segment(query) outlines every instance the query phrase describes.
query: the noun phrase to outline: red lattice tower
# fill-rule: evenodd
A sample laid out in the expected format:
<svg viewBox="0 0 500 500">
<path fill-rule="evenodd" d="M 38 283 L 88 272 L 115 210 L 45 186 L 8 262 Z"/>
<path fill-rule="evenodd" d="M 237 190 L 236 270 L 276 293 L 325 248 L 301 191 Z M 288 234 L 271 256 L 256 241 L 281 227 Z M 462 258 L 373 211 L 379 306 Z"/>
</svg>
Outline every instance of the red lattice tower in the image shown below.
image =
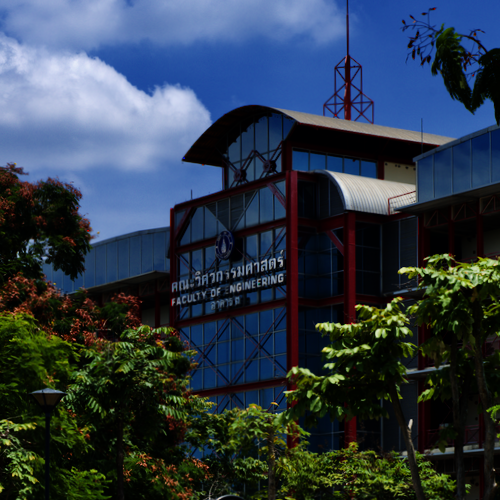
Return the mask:
<svg viewBox="0 0 500 500">
<path fill-rule="evenodd" d="M 353 120 L 352 115 L 355 115 L 354 121 L 363 118 L 370 123 L 374 123 L 374 101 L 372 100 L 363 93 L 362 66 L 353 58 L 349 55 L 349 17 L 348 0 L 347 1 L 346 28 L 347 44 L 347 55 L 336 65 L 334 78 L 335 92 L 323 105 L 323 114 L 325 117 L 328 110 L 335 118 L 340 118 L 343 110 L 345 120 Z"/>
</svg>

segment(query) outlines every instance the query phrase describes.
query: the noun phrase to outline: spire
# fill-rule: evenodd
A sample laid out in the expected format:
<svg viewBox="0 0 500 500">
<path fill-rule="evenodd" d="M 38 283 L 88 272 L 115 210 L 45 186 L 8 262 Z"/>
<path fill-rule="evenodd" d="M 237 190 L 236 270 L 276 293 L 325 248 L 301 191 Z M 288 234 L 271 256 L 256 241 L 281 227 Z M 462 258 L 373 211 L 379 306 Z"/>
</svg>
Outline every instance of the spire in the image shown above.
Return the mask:
<svg viewBox="0 0 500 500">
<path fill-rule="evenodd" d="M 374 123 L 374 102 L 362 92 L 362 67 L 355 59 L 350 56 L 349 49 L 349 4 L 347 0 L 346 19 L 347 55 L 336 65 L 334 78 L 335 92 L 323 105 L 323 115 L 326 116 L 327 111 L 337 118 L 341 118 L 342 110 L 344 120 L 351 120 L 353 115 L 355 121 L 362 118 L 371 123 Z"/>
</svg>

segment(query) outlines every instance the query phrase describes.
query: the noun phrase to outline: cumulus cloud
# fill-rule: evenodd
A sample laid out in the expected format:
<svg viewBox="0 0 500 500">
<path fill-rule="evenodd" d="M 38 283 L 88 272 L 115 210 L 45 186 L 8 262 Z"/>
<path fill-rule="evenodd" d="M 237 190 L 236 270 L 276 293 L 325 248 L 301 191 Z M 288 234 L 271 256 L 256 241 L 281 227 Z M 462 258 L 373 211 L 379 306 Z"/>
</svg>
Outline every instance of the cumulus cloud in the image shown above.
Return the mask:
<svg viewBox="0 0 500 500">
<path fill-rule="evenodd" d="M 131 85 L 126 78 L 100 60 L 88 57 L 85 53 L 75 54 L 25 46 L 6 36 L 0 34 L 0 165 L 10 161 L 26 165 L 45 165 L 55 169 L 76 170 L 99 166 L 128 170 L 146 170 L 172 160 L 179 160 L 195 140 L 210 124 L 210 114 L 191 90 L 177 85 L 165 85 L 148 94 Z"/>
<path fill-rule="evenodd" d="M 0 10 L 3 28 L 6 33 L 24 42 L 76 50 L 91 50 L 107 44 L 132 43 L 147 39 L 158 44 L 186 44 L 205 40 L 241 41 L 254 37 L 263 37 L 285 41 L 297 36 L 305 36 L 319 43 L 330 41 L 344 33 L 344 15 L 340 13 L 335 0 L 114 0 L 3 0 Z"/>
</svg>

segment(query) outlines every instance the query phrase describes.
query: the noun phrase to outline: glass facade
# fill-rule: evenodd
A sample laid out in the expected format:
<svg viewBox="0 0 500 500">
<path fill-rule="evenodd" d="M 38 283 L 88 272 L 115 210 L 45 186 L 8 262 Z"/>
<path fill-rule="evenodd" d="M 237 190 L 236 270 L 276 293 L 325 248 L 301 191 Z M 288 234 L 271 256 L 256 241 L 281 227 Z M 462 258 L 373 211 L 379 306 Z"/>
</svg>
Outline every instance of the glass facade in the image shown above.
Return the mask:
<svg viewBox="0 0 500 500">
<path fill-rule="evenodd" d="M 299 150 L 293 150 L 293 169 L 303 171 L 327 170 L 337 172 L 373 178 L 377 178 L 377 163 L 374 161 L 364 160 L 364 159 L 330 155 L 311 151 Z"/>
<path fill-rule="evenodd" d="M 192 349 L 196 349 L 198 353 L 195 359 L 197 366 L 192 375 L 191 385 L 194 390 L 203 390 L 282 378 L 286 376 L 287 371 L 286 354 L 286 308 L 280 308 L 261 311 L 257 313 L 231 317 L 221 320 L 194 325 L 180 329 L 181 338 L 185 339 Z"/>
<path fill-rule="evenodd" d="M 168 257 L 168 251 L 170 239 L 170 227 L 162 228 L 137 232 L 104 241 L 94 244 L 85 258 L 85 272 L 74 281 L 60 271 L 55 271 L 51 265 L 44 265 L 43 270 L 48 280 L 52 282 L 64 293 L 72 293 L 82 287 L 89 288 L 148 273 L 154 271 L 170 272 L 170 261 Z"/>
<path fill-rule="evenodd" d="M 242 123 L 227 136 L 227 149 L 222 153 L 228 166 L 227 170 L 226 189 L 239 183 L 235 178 L 235 170 L 244 170 L 244 179 L 249 182 L 265 176 L 265 162 L 270 160 L 274 162 L 273 166 L 275 172 L 282 172 L 280 144 L 287 136 L 295 121 L 281 114 L 273 113 L 269 115 L 256 117 L 249 123 Z"/>
<path fill-rule="evenodd" d="M 417 196 L 418 202 L 424 202 L 500 182 L 500 128 L 494 128 L 475 135 L 456 141 L 448 146 L 444 146 L 437 151 L 422 156 L 417 162 Z"/>
</svg>

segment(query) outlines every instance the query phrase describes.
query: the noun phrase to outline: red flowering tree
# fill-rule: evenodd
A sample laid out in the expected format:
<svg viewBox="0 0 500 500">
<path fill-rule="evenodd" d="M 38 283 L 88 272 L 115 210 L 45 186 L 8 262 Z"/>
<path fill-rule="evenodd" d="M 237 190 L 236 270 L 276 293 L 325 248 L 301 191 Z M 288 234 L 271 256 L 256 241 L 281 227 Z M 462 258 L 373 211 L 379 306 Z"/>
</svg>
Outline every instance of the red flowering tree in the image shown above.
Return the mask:
<svg viewBox="0 0 500 500">
<path fill-rule="evenodd" d="M 19 179 L 24 174 L 23 169 L 11 164 L 0 168 L 0 282 L 21 272 L 26 278 L 36 279 L 42 277 L 42 265 L 44 261 L 61 270 L 72 278 L 76 278 L 84 269 L 84 256 L 90 249 L 90 223 L 79 213 L 81 193 L 70 184 L 63 183 L 56 179 L 32 183 Z"/>
</svg>

